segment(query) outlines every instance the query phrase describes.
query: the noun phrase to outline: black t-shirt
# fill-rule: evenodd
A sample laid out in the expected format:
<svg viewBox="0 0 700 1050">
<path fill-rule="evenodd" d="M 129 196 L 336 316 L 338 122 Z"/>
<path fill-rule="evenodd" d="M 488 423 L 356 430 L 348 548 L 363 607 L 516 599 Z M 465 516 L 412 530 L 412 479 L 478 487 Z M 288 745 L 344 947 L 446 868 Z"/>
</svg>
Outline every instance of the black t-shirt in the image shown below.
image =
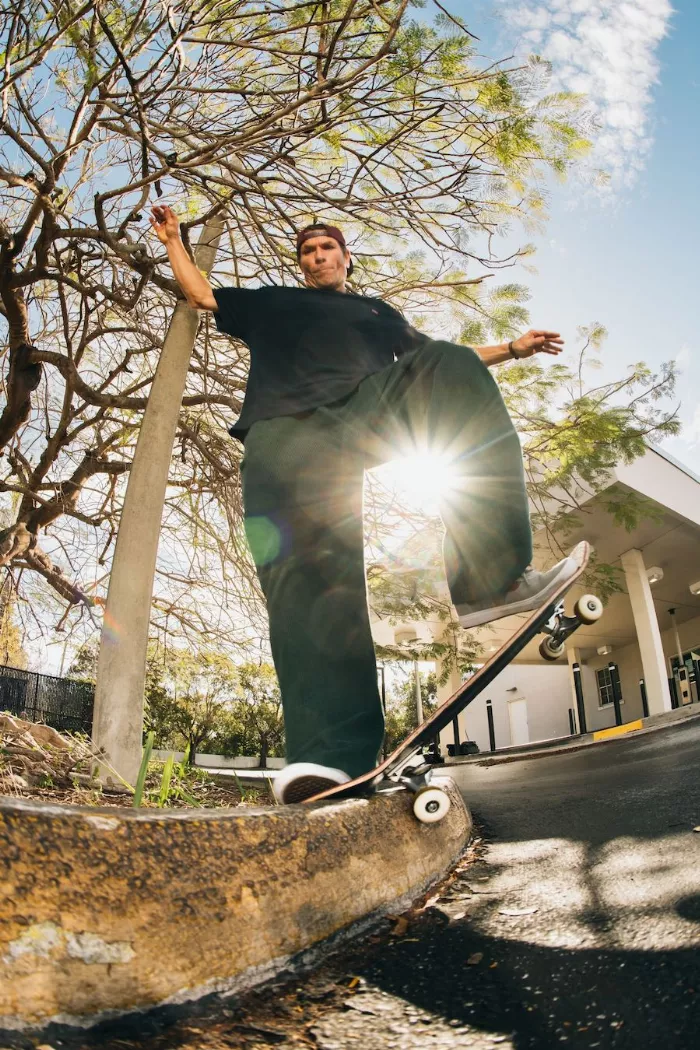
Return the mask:
<svg viewBox="0 0 700 1050">
<path fill-rule="evenodd" d="M 429 339 L 410 326 L 399 312 L 379 299 L 348 293 L 297 287 L 266 286 L 254 289 L 229 287 L 213 289 L 218 308 L 214 315 L 218 330 L 243 340 L 250 348 L 250 369 L 244 402 L 239 419 L 229 432 L 240 441 L 255 421 L 299 412 L 332 403 L 351 393 L 365 377 L 390 365 L 400 355 L 421 348 Z"/>
</svg>

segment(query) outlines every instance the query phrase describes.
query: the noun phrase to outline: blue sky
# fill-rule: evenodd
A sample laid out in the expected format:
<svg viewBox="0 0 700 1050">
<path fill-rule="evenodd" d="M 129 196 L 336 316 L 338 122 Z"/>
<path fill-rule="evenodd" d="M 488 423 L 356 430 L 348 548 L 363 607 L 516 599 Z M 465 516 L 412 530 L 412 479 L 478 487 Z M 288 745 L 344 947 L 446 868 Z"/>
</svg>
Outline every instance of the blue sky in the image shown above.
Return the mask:
<svg viewBox="0 0 700 1050">
<path fill-rule="evenodd" d="M 700 451 L 700 267 L 698 260 L 700 236 L 700 118 L 700 69 L 696 60 L 700 43 L 700 5 L 697 0 L 521 0 L 445 0 L 446 9 L 461 16 L 479 38 L 479 53 L 493 59 L 535 51 L 552 62 L 553 87 L 586 91 L 601 125 L 594 159 L 613 175 L 609 191 L 584 190 L 580 182 L 550 183 L 549 221 L 543 235 L 518 231 L 518 243 L 534 242 L 539 250 L 533 260 L 537 275 L 519 266 L 500 275 L 527 285 L 533 295 L 528 307 L 532 326 L 558 328 L 573 351 L 579 325 L 599 321 L 610 332 L 603 349 L 604 368 L 595 381 L 620 377 L 631 363 L 644 359 L 651 367 L 675 358 L 683 371 L 677 393 L 681 402 L 682 434 L 663 445 L 675 457 L 696 470 Z"/>
</svg>

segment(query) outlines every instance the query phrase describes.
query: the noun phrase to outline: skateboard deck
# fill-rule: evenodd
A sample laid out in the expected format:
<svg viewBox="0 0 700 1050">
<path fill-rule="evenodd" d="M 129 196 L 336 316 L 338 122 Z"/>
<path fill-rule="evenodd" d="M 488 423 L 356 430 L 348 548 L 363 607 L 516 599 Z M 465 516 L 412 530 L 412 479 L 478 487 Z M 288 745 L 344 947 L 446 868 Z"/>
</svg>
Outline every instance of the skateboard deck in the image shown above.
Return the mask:
<svg viewBox="0 0 700 1050">
<path fill-rule="evenodd" d="M 564 651 L 564 641 L 581 625 L 595 622 L 602 613 L 602 603 L 594 595 L 585 595 L 576 602 L 574 616 L 564 615 L 563 598 L 584 572 L 590 558 L 590 545 L 584 541 L 574 549 L 579 562 L 577 571 L 540 607 L 531 614 L 505 644 L 446 700 L 389 755 L 373 769 L 355 779 L 317 794 L 305 800 L 305 804 L 326 800 L 372 795 L 379 787 L 405 786 L 417 793 L 427 788 L 433 767 L 425 762 L 422 769 L 420 751 L 465 708 L 485 690 L 494 679 L 539 632 L 545 635 L 539 650 L 544 659 L 555 661 Z M 418 768 L 408 770 L 413 759 Z"/>
</svg>

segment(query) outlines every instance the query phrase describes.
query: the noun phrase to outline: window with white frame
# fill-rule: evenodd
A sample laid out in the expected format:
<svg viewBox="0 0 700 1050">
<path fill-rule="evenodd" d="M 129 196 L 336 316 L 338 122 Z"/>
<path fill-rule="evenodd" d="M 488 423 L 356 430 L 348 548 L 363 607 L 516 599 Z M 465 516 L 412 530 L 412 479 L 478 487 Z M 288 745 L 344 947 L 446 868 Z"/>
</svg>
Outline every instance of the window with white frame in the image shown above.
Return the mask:
<svg viewBox="0 0 700 1050">
<path fill-rule="evenodd" d="M 606 706 L 614 702 L 612 681 L 610 669 L 607 666 L 596 671 L 597 682 L 600 706 Z M 620 700 L 622 700 L 621 691 L 620 693 Z"/>
</svg>

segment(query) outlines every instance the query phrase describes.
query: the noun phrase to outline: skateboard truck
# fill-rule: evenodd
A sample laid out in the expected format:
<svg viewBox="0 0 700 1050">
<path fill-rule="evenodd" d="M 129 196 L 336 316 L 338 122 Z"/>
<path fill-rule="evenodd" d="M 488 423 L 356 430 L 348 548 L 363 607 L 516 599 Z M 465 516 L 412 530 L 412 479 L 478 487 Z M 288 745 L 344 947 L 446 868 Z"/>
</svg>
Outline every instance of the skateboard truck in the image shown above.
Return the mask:
<svg viewBox="0 0 700 1050">
<path fill-rule="evenodd" d="M 406 767 L 397 778 L 397 782 L 406 787 L 415 793 L 428 786 L 432 777 L 433 769 L 431 765 L 425 763 L 416 767 Z"/>
<path fill-rule="evenodd" d="M 585 594 L 575 602 L 573 616 L 565 616 L 563 600 L 557 604 L 551 617 L 541 628 L 541 632 L 545 635 L 539 646 L 539 652 L 543 659 L 554 662 L 559 659 L 564 651 L 564 644 L 568 637 L 582 625 L 590 625 L 597 621 L 603 613 L 603 604 L 597 596 L 590 594 Z"/>
<path fill-rule="evenodd" d="M 413 794 L 413 813 L 421 823 L 435 823 L 441 821 L 451 807 L 451 801 L 448 794 L 441 788 L 436 786 L 431 783 L 434 771 L 434 765 L 424 762 L 417 766 L 407 766 L 398 775 L 388 778 L 388 782 L 402 786 Z"/>
</svg>

